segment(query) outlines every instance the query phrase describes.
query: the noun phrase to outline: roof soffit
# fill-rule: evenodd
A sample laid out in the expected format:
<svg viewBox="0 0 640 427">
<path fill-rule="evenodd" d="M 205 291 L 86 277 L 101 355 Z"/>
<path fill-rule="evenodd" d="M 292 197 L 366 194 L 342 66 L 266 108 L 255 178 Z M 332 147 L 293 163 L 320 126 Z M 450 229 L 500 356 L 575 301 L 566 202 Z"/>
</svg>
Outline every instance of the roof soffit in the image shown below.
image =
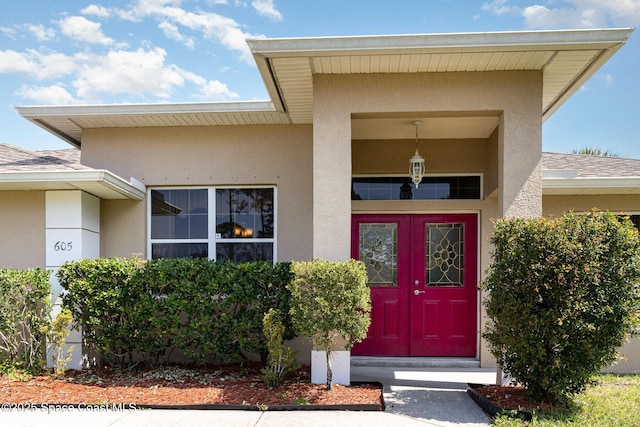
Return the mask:
<svg viewBox="0 0 640 427">
<path fill-rule="evenodd" d="M 17 107 L 18 112 L 24 117 L 77 147 L 81 146 L 82 130 L 88 128 L 174 126 L 200 126 L 311 123 L 313 118 L 313 73 L 366 73 L 519 70 L 544 70 L 543 117 L 547 118 L 561 105 L 623 45 L 633 29 L 603 29 L 599 30 L 579 30 L 375 36 L 247 40 L 271 98 L 271 102 L 234 102 L 179 104 L 154 104 L 30 107 Z"/>
</svg>

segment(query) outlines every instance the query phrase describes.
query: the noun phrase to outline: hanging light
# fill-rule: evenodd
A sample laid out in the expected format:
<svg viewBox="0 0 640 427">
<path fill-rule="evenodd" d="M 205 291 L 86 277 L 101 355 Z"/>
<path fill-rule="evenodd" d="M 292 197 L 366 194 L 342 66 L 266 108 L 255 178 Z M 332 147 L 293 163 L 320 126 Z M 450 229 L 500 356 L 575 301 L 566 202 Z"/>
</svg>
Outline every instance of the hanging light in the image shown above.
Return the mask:
<svg viewBox="0 0 640 427">
<path fill-rule="evenodd" d="M 410 160 L 409 174 L 414 184 L 416 189 L 417 189 L 420 183 L 425 172 L 425 159 L 420 156 L 418 149 L 418 126 L 422 124 L 422 121 L 416 120 L 411 122 L 415 127 L 415 134 L 416 148 L 414 156 Z"/>
</svg>

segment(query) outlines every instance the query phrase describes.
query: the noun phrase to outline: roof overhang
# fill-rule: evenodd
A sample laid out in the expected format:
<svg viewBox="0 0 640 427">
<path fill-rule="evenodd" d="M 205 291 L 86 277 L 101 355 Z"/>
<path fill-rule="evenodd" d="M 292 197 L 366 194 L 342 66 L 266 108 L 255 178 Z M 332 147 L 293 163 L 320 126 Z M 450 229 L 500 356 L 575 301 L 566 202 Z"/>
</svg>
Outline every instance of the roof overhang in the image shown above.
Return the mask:
<svg viewBox="0 0 640 427">
<path fill-rule="evenodd" d="M 538 70 L 543 72 L 543 119 L 548 118 L 626 42 L 633 28 L 579 30 L 403 35 L 282 39 L 255 39 L 248 42 L 274 103 L 281 101 L 280 107 L 291 115 L 293 122 L 310 122 L 312 117 L 312 74 L 348 74 L 491 71 L 520 70 Z"/>
<path fill-rule="evenodd" d="M 542 116 L 547 119 L 626 42 L 633 28 L 612 29 L 403 35 L 273 39 L 247 40 L 271 98 L 271 102 L 231 102 L 211 103 L 25 107 L 16 108 L 22 116 L 77 147 L 81 145 L 83 129 L 98 128 L 286 124 L 311 124 L 313 119 L 313 74 L 358 74 L 540 70 L 543 74 Z"/>
<path fill-rule="evenodd" d="M 543 195 L 549 195 L 553 196 L 558 195 L 564 196 L 571 195 L 629 195 L 640 194 L 640 177 L 575 177 L 571 178 L 559 177 L 543 177 L 542 182 Z"/>
<path fill-rule="evenodd" d="M 145 185 L 134 179 L 130 183 L 106 170 L 76 170 L 70 171 L 4 172 L 0 174 L 0 191 L 17 190 L 23 191 L 34 190 L 82 190 L 103 199 L 120 199 L 143 200 L 146 192 Z"/>
</svg>

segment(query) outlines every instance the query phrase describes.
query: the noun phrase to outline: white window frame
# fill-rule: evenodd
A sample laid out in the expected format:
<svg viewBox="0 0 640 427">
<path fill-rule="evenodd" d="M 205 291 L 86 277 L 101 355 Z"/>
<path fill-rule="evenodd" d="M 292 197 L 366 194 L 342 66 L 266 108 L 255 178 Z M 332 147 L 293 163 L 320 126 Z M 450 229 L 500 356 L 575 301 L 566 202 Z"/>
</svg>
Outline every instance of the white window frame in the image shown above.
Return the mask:
<svg viewBox="0 0 640 427">
<path fill-rule="evenodd" d="M 272 243 L 273 247 L 273 263 L 277 263 L 277 187 L 272 185 L 246 185 L 238 186 L 228 185 L 226 186 L 182 186 L 160 187 L 149 187 L 147 194 L 147 211 L 146 215 L 147 223 L 147 259 L 152 260 L 152 244 L 173 243 L 206 243 L 208 246 L 208 258 L 212 260 L 216 260 L 216 247 L 217 243 Z M 216 233 L 216 219 L 217 215 L 216 198 L 216 190 L 223 189 L 262 189 L 264 188 L 273 189 L 274 218 L 273 233 L 273 238 L 217 238 Z M 152 202 L 151 191 L 172 190 L 199 190 L 206 188 L 208 200 L 208 237 L 205 239 L 151 239 L 151 233 L 152 211 Z"/>
</svg>

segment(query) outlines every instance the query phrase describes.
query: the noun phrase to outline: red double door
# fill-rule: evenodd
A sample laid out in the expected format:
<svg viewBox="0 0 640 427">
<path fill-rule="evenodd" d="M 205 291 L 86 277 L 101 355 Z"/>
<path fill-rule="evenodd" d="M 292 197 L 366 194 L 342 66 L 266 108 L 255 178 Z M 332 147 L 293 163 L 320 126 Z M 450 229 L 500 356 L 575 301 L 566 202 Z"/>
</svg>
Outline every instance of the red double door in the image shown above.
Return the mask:
<svg viewBox="0 0 640 427">
<path fill-rule="evenodd" d="M 367 215 L 353 215 L 352 222 L 352 257 L 363 261 L 366 265 L 372 302 L 371 323 L 367 338 L 352 349 L 353 355 L 386 356 L 433 356 L 476 357 L 477 327 L 477 252 L 478 216 L 473 214 L 423 215 Z"/>
</svg>

